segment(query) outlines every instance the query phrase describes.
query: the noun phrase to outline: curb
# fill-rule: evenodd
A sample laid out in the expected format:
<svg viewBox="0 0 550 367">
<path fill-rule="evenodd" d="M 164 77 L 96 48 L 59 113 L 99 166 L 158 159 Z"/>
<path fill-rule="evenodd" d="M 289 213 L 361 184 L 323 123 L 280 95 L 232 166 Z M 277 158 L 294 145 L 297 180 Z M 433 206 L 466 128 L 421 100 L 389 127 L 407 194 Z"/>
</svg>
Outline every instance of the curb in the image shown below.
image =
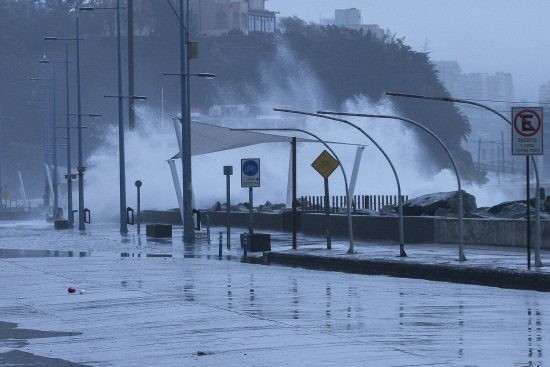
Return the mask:
<svg viewBox="0 0 550 367">
<path fill-rule="evenodd" d="M 279 252 L 264 253 L 269 263 L 274 264 L 299 267 L 310 269 L 372 275 L 385 275 L 398 277 L 477 285 L 524 290 L 532 290 L 544 292 L 550 292 L 550 273 L 540 273 L 532 271 L 518 271 L 506 269 L 461 266 L 442 264 L 427 264 L 386 260 L 372 260 L 352 258 L 319 256 L 306 254 Z"/>
</svg>

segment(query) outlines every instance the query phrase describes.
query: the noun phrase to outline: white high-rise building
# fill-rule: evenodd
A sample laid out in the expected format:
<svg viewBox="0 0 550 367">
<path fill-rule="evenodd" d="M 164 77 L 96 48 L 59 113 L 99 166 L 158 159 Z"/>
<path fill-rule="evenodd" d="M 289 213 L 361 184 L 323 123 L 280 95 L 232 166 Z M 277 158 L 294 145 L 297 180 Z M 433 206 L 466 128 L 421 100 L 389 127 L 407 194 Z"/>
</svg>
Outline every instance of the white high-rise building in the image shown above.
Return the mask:
<svg viewBox="0 0 550 367">
<path fill-rule="evenodd" d="M 540 86 L 539 91 L 539 100 L 540 104 L 545 105 L 547 105 L 543 107 L 550 108 L 550 81 Z"/>
<path fill-rule="evenodd" d="M 377 38 L 382 39 L 386 33 L 379 25 L 375 24 L 363 24 L 362 19 L 361 10 L 356 8 L 351 8 L 347 9 L 336 9 L 334 19 L 322 19 L 321 22 L 322 25 L 334 25 L 342 27 L 359 31 L 361 30 L 366 33 L 370 31 L 372 35 Z"/>
</svg>

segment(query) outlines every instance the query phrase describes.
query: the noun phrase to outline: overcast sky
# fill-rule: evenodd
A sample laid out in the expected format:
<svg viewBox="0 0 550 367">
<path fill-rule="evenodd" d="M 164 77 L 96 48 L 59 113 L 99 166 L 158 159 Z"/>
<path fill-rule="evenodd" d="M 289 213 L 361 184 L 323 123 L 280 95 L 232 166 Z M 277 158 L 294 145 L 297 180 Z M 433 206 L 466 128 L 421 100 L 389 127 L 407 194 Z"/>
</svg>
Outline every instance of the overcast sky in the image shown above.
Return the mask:
<svg viewBox="0 0 550 367">
<path fill-rule="evenodd" d="M 335 8 L 358 8 L 362 10 L 363 24 L 378 24 L 383 28 L 388 28 L 400 37 L 405 37 L 405 42 L 416 50 L 423 51 L 427 39 L 428 49 L 433 60 L 456 60 L 465 72 L 509 72 L 513 74 L 516 100 L 538 100 L 538 90 L 540 85 L 550 80 L 550 0 L 269 0 L 266 5 L 270 10 L 279 11 L 281 16 L 295 15 L 305 20 L 318 23 L 320 18 L 333 18 Z"/>
</svg>

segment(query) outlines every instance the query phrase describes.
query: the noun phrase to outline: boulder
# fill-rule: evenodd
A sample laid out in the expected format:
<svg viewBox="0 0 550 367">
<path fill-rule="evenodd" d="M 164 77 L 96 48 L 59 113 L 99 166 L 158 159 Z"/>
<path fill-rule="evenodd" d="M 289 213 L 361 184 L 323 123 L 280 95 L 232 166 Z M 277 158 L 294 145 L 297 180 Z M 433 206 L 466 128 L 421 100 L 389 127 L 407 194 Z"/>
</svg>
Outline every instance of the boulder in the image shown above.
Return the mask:
<svg viewBox="0 0 550 367">
<path fill-rule="evenodd" d="M 501 203 L 489 208 L 487 212 L 498 218 L 521 219 L 526 217 L 527 206 L 525 201 L 510 201 Z M 535 209 L 533 206 L 529 206 L 530 214 L 533 219 L 535 216 Z"/>
<path fill-rule="evenodd" d="M 443 192 L 427 194 L 407 201 L 403 204 L 403 212 L 405 216 L 445 216 L 449 215 L 456 216 L 458 213 L 458 191 L 454 191 L 450 192 Z M 465 213 L 471 212 L 477 208 L 476 200 L 474 196 L 462 190 L 463 204 L 463 208 Z"/>
<path fill-rule="evenodd" d="M 272 208 L 268 206 L 260 205 L 257 210 L 257 212 L 262 213 L 272 213 L 273 211 L 273 209 Z"/>
</svg>

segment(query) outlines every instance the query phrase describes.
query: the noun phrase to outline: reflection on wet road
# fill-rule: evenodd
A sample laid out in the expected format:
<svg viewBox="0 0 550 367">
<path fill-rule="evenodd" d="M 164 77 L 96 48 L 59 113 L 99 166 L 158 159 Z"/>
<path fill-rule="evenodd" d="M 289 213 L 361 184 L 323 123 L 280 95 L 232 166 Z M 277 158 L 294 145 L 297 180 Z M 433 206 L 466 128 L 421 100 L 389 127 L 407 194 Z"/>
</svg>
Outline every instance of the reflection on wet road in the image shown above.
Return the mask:
<svg viewBox="0 0 550 367">
<path fill-rule="evenodd" d="M 44 255 L 29 248 L 25 249 L 28 259 L 4 249 L 0 256 L 3 296 L 0 300 L 0 321 L 19 323 L 20 329 L 59 330 L 65 333 L 82 333 L 78 336 L 60 335 L 50 338 L 24 340 L 25 353 L 93 365 L 133 366 L 138 365 L 263 366 L 364 366 L 368 360 L 374 366 L 542 366 L 549 365 L 550 315 L 550 294 L 410 279 L 337 273 L 243 263 L 238 249 L 224 250 L 223 261 L 217 258 L 217 246 L 178 247 L 177 243 L 118 242 L 118 247 L 100 238 L 84 245 L 75 246 L 73 254 Z M 87 289 L 87 294 L 68 296 L 66 290 L 68 285 Z M 21 346 L 3 343 L 0 354 Z M 91 256 L 81 256 L 91 248 L 96 249 Z"/>
</svg>

